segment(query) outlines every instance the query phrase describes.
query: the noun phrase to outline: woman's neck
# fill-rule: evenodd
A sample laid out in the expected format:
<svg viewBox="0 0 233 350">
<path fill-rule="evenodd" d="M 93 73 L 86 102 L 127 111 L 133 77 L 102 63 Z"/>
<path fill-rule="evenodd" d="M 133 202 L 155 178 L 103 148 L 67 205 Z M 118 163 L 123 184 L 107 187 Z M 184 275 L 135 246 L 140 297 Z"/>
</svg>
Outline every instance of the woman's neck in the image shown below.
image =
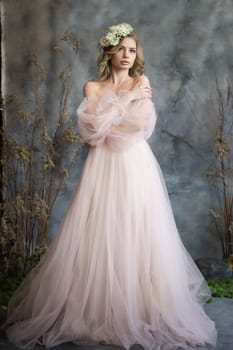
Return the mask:
<svg viewBox="0 0 233 350">
<path fill-rule="evenodd" d="M 129 81 L 133 79 L 129 76 L 129 74 L 128 70 L 126 70 L 116 71 L 112 70 L 111 75 L 109 79 L 109 83 L 116 87 L 120 86 Z"/>
</svg>

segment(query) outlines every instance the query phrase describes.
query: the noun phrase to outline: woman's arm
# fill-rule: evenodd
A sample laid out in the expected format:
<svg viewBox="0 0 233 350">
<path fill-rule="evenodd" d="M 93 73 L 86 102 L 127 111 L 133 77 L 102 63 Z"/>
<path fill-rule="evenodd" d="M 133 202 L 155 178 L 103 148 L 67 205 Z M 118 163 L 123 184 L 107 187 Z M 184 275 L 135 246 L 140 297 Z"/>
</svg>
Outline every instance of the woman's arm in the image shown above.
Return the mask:
<svg viewBox="0 0 233 350">
<path fill-rule="evenodd" d="M 95 146 L 104 142 L 107 136 L 110 136 L 112 129 L 115 133 L 119 124 L 119 132 L 123 131 L 127 133 L 134 133 L 144 129 L 148 118 L 148 103 L 150 102 L 151 92 L 148 79 L 144 76 L 139 78 L 134 87 L 120 97 L 110 91 L 108 96 L 98 97 L 99 89 L 97 82 L 87 82 L 84 86 L 84 96 L 85 98 L 78 109 L 78 124 L 80 132 L 85 141 L 91 145 Z M 135 101 L 128 109 L 129 103 Z"/>
</svg>

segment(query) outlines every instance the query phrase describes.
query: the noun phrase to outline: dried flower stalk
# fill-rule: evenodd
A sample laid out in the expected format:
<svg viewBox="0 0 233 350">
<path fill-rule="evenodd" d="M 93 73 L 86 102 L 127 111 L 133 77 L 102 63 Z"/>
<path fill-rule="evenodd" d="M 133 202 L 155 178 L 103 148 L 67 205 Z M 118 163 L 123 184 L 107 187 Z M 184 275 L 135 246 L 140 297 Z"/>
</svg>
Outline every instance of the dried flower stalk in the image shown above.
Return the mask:
<svg viewBox="0 0 233 350">
<path fill-rule="evenodd" d="M 3 203 L 1 209 L 2 214 L 0 226 L 1 230 L 0 245 L 0 258 L 1 262 L 0 273 L 0 279 L 7 275 L 24 275 L 38 261 L 46 249 L 46 238 L 48 223 L 54 204 L 59 193 L 64 186 L 69 175 L 70 168 L 77 157 L 82 146 L 83 142 L 78 133 L 71 116 L 68 112 L 68 105 L 69 97 L 72 87 L 72 72 L 74 63 L 79 47 L 79 41 L 75 39 L 71 33 L 67 31 L 62 39 L 70 50 L 69 61 L 59 76 L 61 90 L 59 104 L 59 117 L 54 119 L 52 132 L 48 127 L 46 118 L 44 114 L 44 104 L 41 89 L 45 84 L 45 71 L 37 56 L 33 55 L 31 61 L 33 72 L 30 103 L 22 103 L 17 96 L 5 96 L 1 102 L 1 108 L 7 112 L 8 117 L 17 127 L 17 133 L 11 130 L 4 125 L 2 133 L 3 148 L 2 153 L 3 185 Z M 63 47 L 55 45 L 56 52 L 62 52 Z"/>
<path fill-rule="evenodd" d="M 215 162 L 210 165 L 206 173 L 213 205 L 209 210 L 213 225 L 221 243 L 223 258 L 228 261 L 230 266 L 232 267 L 233 261 L 233 154 L 233 91 L 230 83 L 228 83 L 225 94 L 220 89 L 218 80 L 216 78 L 216 83 L 217 125 L 214 142 L 214 148 Z"/>
</svg>

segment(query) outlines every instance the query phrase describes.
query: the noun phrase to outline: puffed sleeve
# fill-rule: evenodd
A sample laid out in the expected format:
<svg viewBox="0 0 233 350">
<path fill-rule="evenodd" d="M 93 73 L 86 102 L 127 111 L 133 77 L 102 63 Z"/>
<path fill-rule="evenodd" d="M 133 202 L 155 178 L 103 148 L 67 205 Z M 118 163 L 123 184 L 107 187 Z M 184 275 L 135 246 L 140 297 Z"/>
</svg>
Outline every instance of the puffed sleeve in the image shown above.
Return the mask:
<svg viewBox="0 0 233 350">
<path fill-rule="evenodd" d="M 155 125 L 156 115 L 154 104 L 150 99 L 143 99 L 129 103 L 127 107 L 123 106 L 120 101 L 121 95 L 109 94 L 109 96 L 105 96 L 99 99 L 84 99 L 77 111 L 78 115 L 78 125 L 80 133 L 84 140 L 89 144 L 93 146 L 97 146 L 105 143 L 113 150 L 117 152 L 125 149 L 141 139 L 148 139 L 152 133 Z"/>
<path fill-rule="evenodd" d="M 118 125 L 122 120 L 125 113 L 125 109 L 119 100 L 118 96 L 112 93 L 103 95 L 105 97 L 84 98 L 77 110 L 78 118 L 78 125 L 79 131 L 84 141 L 92 146 L 96 146 L 100 145 L 104 143 L 111 130 L 114 125 Z"/>
</svg>

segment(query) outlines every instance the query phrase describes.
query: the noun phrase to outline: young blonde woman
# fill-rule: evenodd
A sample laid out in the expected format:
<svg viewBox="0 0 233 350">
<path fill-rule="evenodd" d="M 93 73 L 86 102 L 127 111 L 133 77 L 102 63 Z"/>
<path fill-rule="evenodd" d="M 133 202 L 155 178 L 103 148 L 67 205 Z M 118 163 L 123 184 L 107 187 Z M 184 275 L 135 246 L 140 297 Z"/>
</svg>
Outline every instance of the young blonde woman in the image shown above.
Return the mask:
<svg viewBox="0 0 233 350">
<path fill-rule="evenodd" d="M 105 37 L 100 40 L 101 54 L 98 61 L 99 80 L 87 82 L 84 87 L 84 98 L 78 109 L 78 123 L 80 132 L 83 138 L 89 145 L 89 150 L 82 174 L 58 234 L 40 263 L 26 279 L 10 302 L 7 323 L 7 333 L 10 341 L 20 346 L 31 347 L 38 343 L 49 347 L 64 342 L 72 341 L 78 343 L 103 343 L 121 345 L 127 349 L 134 344 L 139 344 L 146 349 L 164 350 L 187 349 L 206 344 L 216 344 L 216 330 L 214 324 L 204 312 L 202 305 L 210 296 L 207 284 L 180 240 L 169 201 L 164 181 L 158 164 L 147 142 L 154 128 L 156 117 L 149 80 L 143 73 L 144 62 L 141 48 L 131 26 L 125 23 L 110 27 Z"/>
</svg>

